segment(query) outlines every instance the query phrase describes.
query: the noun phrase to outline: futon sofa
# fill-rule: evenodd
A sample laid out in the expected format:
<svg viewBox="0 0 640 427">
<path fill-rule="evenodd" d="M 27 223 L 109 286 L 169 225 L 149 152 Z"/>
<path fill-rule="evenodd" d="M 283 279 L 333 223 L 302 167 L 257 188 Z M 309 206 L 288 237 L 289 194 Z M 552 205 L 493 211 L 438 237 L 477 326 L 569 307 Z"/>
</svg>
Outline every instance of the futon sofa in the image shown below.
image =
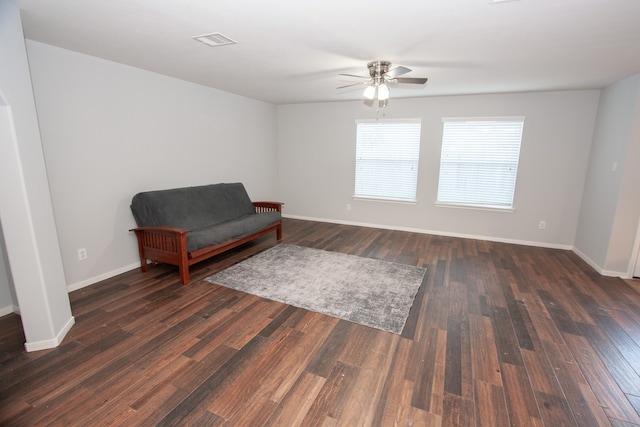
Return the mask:
<svg viewBox="0 0 640 427">
<path fill-rule="evenodd" d="M 281 221 L 282 203 L 276 202 L 251 202 L 243 183 L 221 183 L 209 185 L 142 192 L 135 195 L 132 199 L 131 208 L 138 227 L 133 229 L 137 238 L 142 272 L 148 272 L 147 260 L 165 263 L 178 266 L 181 284 L 189 284 L 189 266 L 250 241 L 275 230 L 277 241 L 282 239 L 282 225 Z"/>
</svg>

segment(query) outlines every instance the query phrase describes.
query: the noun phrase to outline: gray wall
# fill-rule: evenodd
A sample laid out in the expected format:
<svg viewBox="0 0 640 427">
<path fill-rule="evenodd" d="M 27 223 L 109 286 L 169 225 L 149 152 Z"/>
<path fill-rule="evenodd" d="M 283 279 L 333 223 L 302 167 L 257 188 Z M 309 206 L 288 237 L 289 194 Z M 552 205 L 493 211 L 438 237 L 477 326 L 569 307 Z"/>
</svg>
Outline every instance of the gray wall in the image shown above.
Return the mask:
<svg viewBox="0 0 640 427">
<path fill-rule="evenodd" d="M 28 40 L 27 45 L 54 209 L 68 286 L 75 289 L 140 265 L 134 235 L 127 230 L 136 227 L 129 206 L 132 196 L 140 191 L 223 182 L 243 182 L 253 200 L 277 198 L 276 108 L 272 105 L 142 70 Z M 88 259 L 80 262 L 77 256 L 78 248 L 87 248 Z"/>
<path fill-rule="evenodd" d="M 278 106 L 279 187 L 281 199 L 287 203 L 287 214 L 299 217 L 421 231 L 438 234 L 481 238 L 571 249 L 573 245 L 600 91 L 578 91 L 400 99 L 391 99 L 389 106 L 380 112 L 380 118 L 420 118 L 422 122 L 421 146 L 417 204 L 405 204 L 353 199 L 355 151 L 355 119 L 376 118 L 376 111 L 359 102 L 326 103 Z M 489 116 L 525 116 L 525 121 L 513 212 L 443 207 L 435 207 L 438 179 L 443 117 L 484 117 Z M 538 226 L 541 220 L 546 221 L 546 229 L 540 230 Z M 346 210 L 346 204 L 351 204 L 351 211 Z"/>
<path fill-rule="evenodd" d="M 635 236 L 640 216 L 640 168 L 637 163 L 640 158 L 640 73 L 603 89 L 598 112 L 587 176 L 585 182 L 585 192 L 580 213 L 577 235 L 575 241 L 575 250 L 601 272 L 610 275 L 630 275 Z"/>
</svg>

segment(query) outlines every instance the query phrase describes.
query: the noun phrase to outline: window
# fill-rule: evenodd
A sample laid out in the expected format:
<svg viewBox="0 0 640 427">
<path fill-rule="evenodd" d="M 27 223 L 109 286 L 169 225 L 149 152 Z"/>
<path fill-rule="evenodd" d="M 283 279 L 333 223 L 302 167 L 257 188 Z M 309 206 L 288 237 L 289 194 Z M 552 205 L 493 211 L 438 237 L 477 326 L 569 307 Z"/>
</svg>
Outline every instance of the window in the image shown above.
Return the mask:
<svg viewBox="0 0 640 427">
<path fill-rule="evenodd" d="M 354 197 L 415 202 L 416 198 L 420 140 L 421 123 L 419 119 L 409 120 L 391 120 L 357 121 L 355 188 Z"/>
<path fill-rule="evenodd" d="M 443 134 L 437 203 L 442 204 L 507 209 L 512 209 L 514 196 L 524 117 L 509 117 L 507 118 L 443 119 Z"/>
</svg>

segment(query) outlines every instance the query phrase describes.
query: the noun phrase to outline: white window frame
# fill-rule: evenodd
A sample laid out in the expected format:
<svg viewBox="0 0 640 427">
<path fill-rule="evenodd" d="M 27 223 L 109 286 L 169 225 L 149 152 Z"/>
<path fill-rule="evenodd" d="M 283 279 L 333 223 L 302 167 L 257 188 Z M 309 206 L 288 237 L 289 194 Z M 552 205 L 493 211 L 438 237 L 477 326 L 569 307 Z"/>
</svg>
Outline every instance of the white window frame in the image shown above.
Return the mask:
<svg viewBox="0 0 640 427">
<path fill-rule="evenodd" d="M 513 211 L 520 150 L 524 128 L 525 117 L 521 116 L 506 117 L 442 118 L 443 129 L 441 157 L 436 205 Z"/>
<path fill-rule="evenodd" d="M 421 119 L 386 119 L 382 120 L 356 120 L 356 149 L 354 199 L 363 199 L 413 203 L 417 203 L 417 190 L 420 149 Z"/>
</svg>

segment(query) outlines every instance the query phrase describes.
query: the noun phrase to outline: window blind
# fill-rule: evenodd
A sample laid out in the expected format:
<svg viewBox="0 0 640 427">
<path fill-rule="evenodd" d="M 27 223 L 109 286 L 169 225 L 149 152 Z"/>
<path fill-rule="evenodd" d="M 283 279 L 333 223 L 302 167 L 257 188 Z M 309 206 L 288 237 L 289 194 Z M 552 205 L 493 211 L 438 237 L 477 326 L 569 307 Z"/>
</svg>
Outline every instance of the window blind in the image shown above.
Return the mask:
<svg viewBox="0 0 640 427">
<path fill-rule="evenodd" d="M 370 198 L 415 202 L 416 198 L 419 156 L 421 123 L 419 119 L 413 120 L 357 121 L 355 188 L 355 197 Z"/>
<path fill-rule="evenodd" d="M 443 119 L 443 134 L 437 203 L 469 206 L 488 207 L 509 209 L 513 207 L 514 196 L 524 117 L 498 119 Z"/>
</svg>

